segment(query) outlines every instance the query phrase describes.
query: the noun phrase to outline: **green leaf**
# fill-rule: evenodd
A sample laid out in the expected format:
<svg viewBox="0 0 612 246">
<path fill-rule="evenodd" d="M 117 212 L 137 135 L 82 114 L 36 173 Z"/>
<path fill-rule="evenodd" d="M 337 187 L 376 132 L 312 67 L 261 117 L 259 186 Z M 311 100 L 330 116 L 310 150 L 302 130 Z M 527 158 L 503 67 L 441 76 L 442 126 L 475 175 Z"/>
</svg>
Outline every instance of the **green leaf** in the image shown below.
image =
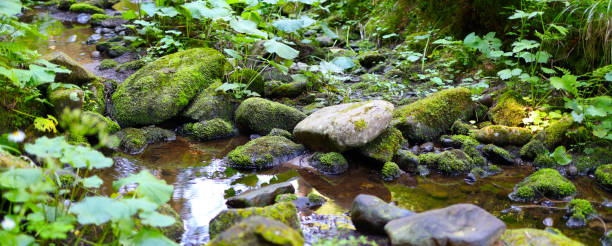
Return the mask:
<svg viewBox="0 0 612 246">
<path fill-rule="evenodd" d="M 1 230 L 0 231 L 0 238 L 2 241 L 3 245 L 24 246 L 31 246 L 36 245 L 35 243 L 35 239 L 31 236 L 24 234 L 16 234 L 16 232 Z"/>
<path fill-rule="evenodd" d="M 347 57 L 337 57 L 332 60 L 332 63 L 339 67 L 340 67 L 345 70 L 353 68 L 356 65 L 351 58 Z"/>
<path fill-rule="evenodd" d="M 569 92 L 575 95 L 577 91 L 576 84 L 577 86 L 577 77 L 573 75 L 563 75 L 563 77 L 562 78 L 556 77 L 551 77 L 550 80 L 551 84 L 555 89 L 568 91 Z"/>
<path fill-rule="evenodd" d="M 59 160 L 65 163 L 69 163 L 73 168 L 87 168 L 90 170 L 94 168 L 97 169 L 111 167 L 113 163 L 113 160 L 104 156 L 103 154 L 89 147 L 83 146 L 69 146 L 64 149 L 63 155 Z"/>
<path fill-rule="evenodd" d="M 129 218 L 131 215 L 125 206 L 121 206 L 112 199 L 107 197 L 95 196 L 97 197 L 85 197 L 82 201 L 75 204 L 70 208 L 70 212 L 76 214 L 79 223 L 85 225 L 90 224 L 101 225 L 109 221 L 124 218 Z"/>
<path fill-rule="evenodd" d="M 138 216 L 142 219 L 142 223 L 148 225 L 156 227 L 165 227 L 173 225 L 175 223 L 175 219 L 173 217 L 166 215 L 153 211 L 148 211 L 150 212 L 141 212 Z"/>
<path fill-rule="evenodd" d="M 182 6 L 188 10 L 191 14 L 193 18 L 198 19 L 210 19 L 215 20 L 228 18 L 232 15 L 232 11 L 230 5 L 226 2 L 222 0 L 212 0 L 208 1 L 197 1 L 184 4 Z"/>
<path fill-rule="evenodd" d="M 299 30 L 307 27 L 312 25 L 317 22 L 311 18 L 306 16 L 303 16 L 298 19 L 285 19 L 275 20 L 272 24 L 274 27 L 284 32 L 289 33 L 294 33 Z"/>
<path fill-rule="evenodd" d="M 554 74 L 557 72 L 553 69 L 542 67 L 541 67 L 542 72 L 544 72 L 546 74 Z"/>
<path fill-rule="evenodd" d="M 605 79 L 610 82 L 612 82 L 612 71 L 609 72 L 605 75 Z"/>
<path fill-rule="evenodd" d="M 274 40 L 267 40 L 264 44 L 264 46 L 267 52 L 276 54 L 282 58 L 291 60 L 295 58 L 299 55 L 299 51 L 298 51 L 287 45 L 283 43 L 278 42 Z"/>
<path fill-rule="evenodd" d="M 44 159 L 45 158 L 60 158 L 62 155 L 63 149 L 69 145 L 65 141 L 64 136 L 60 136 L 50 139 L 45 136 L 37 139 L 34 144 L 25 144 L 25 150 L 29 153 L 35 155 L 40 158 Z"/>
<path fill-rule="evenodd" d="M 224 52 L 230 56 L 231 57 L 235 59 L 241 60 L 243 59 L 241 55 L 237 51 L 230 49 L 224 49 Z"/>
<path fill-rule="evenodd" d="M 4 0 L 0 1 L 0 15 L 13 16 L 18 14 L 21 13 L 22 5 L 20 0 Z"/>
<path fill-rule="evenodd" d="M 122 14 L 122 18 L 126 20 L 132 20 L 138 18 L 138 16 L 134 10 L 129 10 L 127 11 L 123 11 Z"/>
<path fill-rule="evenodd" d="M 241 18 L 235 18 L 237 19 L 232 19 L 230 22 L 230 26 L 237 32 L 264 38 L 268 39 L 268 35 L 267 33 L 262 31 L 257 28 L 257 24 L 254 22 L 249 20 L 245 20 Z"/>
<path fill-rule="evenodd" d="M 137 188 L 135 189 L 135 193 L 139 196 L 157 204 L 162 204 L 168 202 L 173 192 L 173 186 L 168 184 L 163 180 L 158 179 L 147 171 L 144 170 L 135 175 L 133 174 L 125 178 L 120 179 L 114 182 L 113 183 L 113 187 L 116 191 L 122 186 L 133 184 L 138 184 Z"/>
<path fill-rule="evenodd" d="M 16 169 L 10 169 L 7 171 L 0 173 L 0 186 L 4 188 L 27 188 L 33 185 L 42 181 L 43 174 L 42 169 L 38 168 L 20 168 Z"/>
<path fill-rule="evenodd" d="M 560 165 L 566 165 L 572 162 L 572 157 L 568 152 L 567 154 L 566 149 L 564 146 L 560 146 L 555 149 L 555 150 L 551 155 L 556 162 Z"/>
<path fill-rule="evenodd" d="M 84 187 L 89 188 L 99 188 L 103 183 L 103 181 L 96 175 L 90 177 L 82 179 L 82 181 L 81 181 Z"/>
<path fill-rule="evenodd" d="M 136 235 L 130 238 L 121 244 L 128 246 L 151 246 L 153 245 L 158 246 L 178 246 L 178 244 L 167 238 L 160 232 L 156 230 L 146 229 L 141 229 Z"/>
</svg>

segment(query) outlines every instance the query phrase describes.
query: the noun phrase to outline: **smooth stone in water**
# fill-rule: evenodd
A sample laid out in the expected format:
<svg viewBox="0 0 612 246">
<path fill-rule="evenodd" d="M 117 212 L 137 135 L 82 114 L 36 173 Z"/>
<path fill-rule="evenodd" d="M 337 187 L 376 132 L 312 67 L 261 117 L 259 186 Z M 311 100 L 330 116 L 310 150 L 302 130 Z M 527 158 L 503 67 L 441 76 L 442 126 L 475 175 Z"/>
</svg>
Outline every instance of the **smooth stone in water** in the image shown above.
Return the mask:
<svg viewBox="0 0 612 246">
<path fill-rule="evenodd" d="M 240 245 L 259 246 L 279 245 L 290 246 L 302 246 L 304 243 L 304 239 L 299 231 L 273 219 L 259 216 L 255 216 L 246 219 L 224 231 L 216 237 L 207 245 L 212 246 Z"/>
<path fill-rule="evenodd" d="M 80 24 L 85 24 L 90 20 L 91 16 L 91 15 L 83 13 L 82 13 L 77 16 L 77 22 Z"/>
<path fill-rule="evenodd" d="M 433 210 L 394 220 L 386 224 L 384 228 L 390 239 L 392 245 L 411 245 L 452 246 L 456 245 L 467 246 L 484 246 L 493 245 L 505 231 L 506 226 L 503 222 L 480 207 L 470 204 L 457 204 L 446 208 Z"/>
<path fill-rule="evenodd" d="M 292 194 L 296 191 L 293 186 L 289 181 L 281 183 L 270 185 L 257 189 L 249 190 L 238 195 L 230 198 L 226 201 L 226 205 L 231 208 L 259 207 L 267 206 L 274 204 L 274 201 L 277 195 L 284 194 Z"/>
<path fill-rule="evenodd" d="M 239 209 L 228 209 L 224 210 L 215 216 L 209 223 L 209 230 L 210 238 L 215 238 L 217 235 L 236 224 L 250 217 L 257 216 L 261 216 L 276 220 L 295 229 L 300 229 L 300 223 L 296 206 L 290 202 L 282 202 L 270 206 L 262 207 L 255 207 Z"/>
<path fill-rule="evenodd" d="M 376 196 L 361 194 L 354 199 L 350 212 L 351 219 L 355 227 L 361 232 L 382 234 L 385 233 L 384 226 L 390 221 L 412 215 L 414 214 L 414 212 L 396 207 L 387 203 Z"/>
</svg>

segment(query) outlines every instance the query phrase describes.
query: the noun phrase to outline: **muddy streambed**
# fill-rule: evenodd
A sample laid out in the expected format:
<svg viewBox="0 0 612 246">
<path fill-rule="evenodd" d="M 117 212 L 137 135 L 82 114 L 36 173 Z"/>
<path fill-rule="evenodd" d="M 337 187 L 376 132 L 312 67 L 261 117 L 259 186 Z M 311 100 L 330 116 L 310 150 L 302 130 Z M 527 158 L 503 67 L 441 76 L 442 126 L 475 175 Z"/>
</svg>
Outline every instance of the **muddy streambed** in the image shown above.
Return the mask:
<svg viewBox="0 0 612 246">
<path fill-rule="evenodd" d="M 200 142 L 181 137 L 175 141 L 150 145 L 140 155 L 114 154 L 115 166 L 102 175 L 108 185 L 104 188 L 110 193 L 112 181 L 144 169 L 174 185 L 175 189 L 171 204 L 182 217 L 185 228 L 182 245 L 200 245 L 208 241 L 208 223 L 217 213 L 227 208 L 225 204 L 226 198 L 247 190 L 275 183 L 291 180 L 299 196 L 305 196 L 311 192 L 316 192 L 327 198 L 328 202 L 316 209 L 300 209 L 300 217 L 305 238 L 310 243 L 322 237 L 358 235 L 351 223 L 348 214 L 353 198 L 362 193 L 375 195 L 386 201 L 417 212 L 443 207 L 459 203 L 475 203 L 502 219 L 509 228 L 545 228 L 543 221 L 552 219 L 554 226 L 568 236 L 589 245 L 598 245 L 604 229 L 599 220 L 591 220 L 584 229 L 570 229 L 565 224 L 564 212 L 548 208 L 528 207 L 533 204 L 512 203 L 508 197 L 514 186 L 533 171 L 529 166 L 502 166 L 503 173 L 479 180 L 468 185 L 463 176 L 445 177 L 434 174 L 424 177 L 406 174 L 395 182 L 387 183 L 382 181 L 378 167 L 368 168 L 372 163 L 363 163 L 358 156 L 346 155 L 351 167 L 346 173 L 336 176 L 323 176 L 309 169 L 304 156 L 298 157 L 274 169 L 261 172 L 241 172 L 228 167 L 223 158 L 229 151 L 248 141 L 248 137 L 242 136 L 223 140 Z M 612 195 L 601 189 L 589 177 L 581 177 L 573 180 L 578 189 L 578 197 L 592 201 L 601 217 L 607 222 L 612 218 L 612 210 L 605 206 Z M 551 206 L 566 206 L 552 200 Z"/>
</svg>

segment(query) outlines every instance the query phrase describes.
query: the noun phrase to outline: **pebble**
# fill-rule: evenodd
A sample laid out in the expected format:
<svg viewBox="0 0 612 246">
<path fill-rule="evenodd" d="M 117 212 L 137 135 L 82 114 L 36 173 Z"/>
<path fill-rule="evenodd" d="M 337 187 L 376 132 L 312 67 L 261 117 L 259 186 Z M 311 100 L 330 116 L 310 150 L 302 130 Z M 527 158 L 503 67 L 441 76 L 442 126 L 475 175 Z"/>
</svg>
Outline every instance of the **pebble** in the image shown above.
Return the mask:
<svg viewBox="0 0 612 246">
<path fill-rule="evenodd" d="M 68 37 L 66 41 L 69 42 L 75 42 L 77 39 L 77 35 L 75 34 L 76 35 L 72 35 Z"/>
<path fill-rule="evenodd" d="M 553 225 L 553 219 L 549 217 L 548 217 L 543 220 L 543 224 L 548 227 L 552 227 Z"/>
<path fill-rule="evenodd" d="M 94 58 L 99 58 L 101 54 L 100 53 L 99 51 L 94 51 L 91 53 L 91 57 Z"/>
<path fill-rule="evenodd" d="M 423 144 L 420 147 L 422 151 L 423 152 L 427 153 L 428 152 L 432 152 L 434 150 L 434 146 L 433 142 L 427 142 Z"/>
<path fill-rule="evenodd" d="M 90 20 L 91 16 L 92 15 L 82 13 L 78 15 L 76 21 L 80 24 L 85 24 Z"/>
<path fill-rule="evenodd" d="M 89 46 L 90 45 L 97 43 L 101 38 L 102 40 L 102 36 L 99 34 L 95 34 L 91 35 L 87 40 L 86 42 Z"/>
</svg>

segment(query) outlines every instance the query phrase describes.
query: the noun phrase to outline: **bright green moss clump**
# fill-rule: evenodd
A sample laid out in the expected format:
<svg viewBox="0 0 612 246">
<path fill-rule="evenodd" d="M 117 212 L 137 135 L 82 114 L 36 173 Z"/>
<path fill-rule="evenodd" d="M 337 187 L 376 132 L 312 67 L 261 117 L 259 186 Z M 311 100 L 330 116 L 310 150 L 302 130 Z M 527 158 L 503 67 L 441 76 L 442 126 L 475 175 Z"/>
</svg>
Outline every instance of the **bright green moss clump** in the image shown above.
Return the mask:
<svg viewBox="0 0 612 246">
<path fill-rule="evenodd" d="M 571 215 L 572 218 L 584 221 L 588 218 L 588 216 L 595 214 L 595 211 L 590 202 L 586 200 L 582 199 L 572 199 L 568 205 L 568 210 Z"/>
<path fill-rule="evenodd" d="M 96 112 L 88 111 L 83 111 L 84 116 L 85 115 L 89 115 L 89 117 L 95 118 L 104 123 L 105 127 L 104 128 L 107 132 L 112 134 L 113 133 L 117 132 L 121 129 L 119 125 L 111 119 Z"/>
<path fill-rule="evenodd" d="M 476 127 L 473 125 L 466 123 L 465 123 L 461 120 L 456 120 L 451 127 L 451 132 L 455 134 L 466 135 L 472 134 L 471 133 L 471 132 L 476 130 Z"/>
<path fill-rule="evenodd" d="M 520 156 L 528 160 L 532 160 L 538 156 L 539 155 L 548 153 L 548 150 L 544 144 L 540 141 L 536 139 L 533 139 L 523 146 L 520 150 Z"/>
<path fill-rule="evenodd" d="M 409 140 L 418 142 L 427 141 L 431 141 L 438 138 L 443 132 L 449 129 L 456 120 L 460 119 L 467 120 L 473 116 L 474 103 L 472 102 L 470 90 L 466 88 L 455 88 L 441 91 L 408 105 L 402 106 L 396 109 L 393 113 L 393 118 L 392 125 L 401 131 L 404 137 Z"/>
<path fill-rule="evenodd" d="M 595 176 L 597 183 L 607 189 L 612 190 L 612 164 L 608 164 L 606 165 L 600 166 L 596 169 L 595 174 Z"/>
<path fill-rule="evenodd" d="M 562 234 L 556 234 L 552 232 L 546 230 L 542 230 L 527 228 L 523 229 L 518 229 L 506 230 L 502 236 L 501 241 L 505 243 L 504 245 L 518 246 L 523 245 L 532 245 L 571 246 L 585 246 L 581 243 L 573 240 L 567 237 Z"/>
<path fill-rule="evenodd" d="M 219 118 L 214 119 L 200 122 L 193 123 L 189 123 L 184 126 L 185 131 L 189 132 L 198 138 L 205 141 L 224 138 L 230 137 L 234 135 L 234 128 L 231 123 Z"/>
<path fill-rule="evenodd" d="M 110 16 L 105 14 L 93 14 L 90 19 L 90 23 L 94 25 L 101 25 L 102 22 L 107 19 L 114 18 Z"/>
<path fill-rule="evenodd" d="M 297 195 L 295 194 L 290 194 L 284 193 L 286 194 L 281 194 L 277 195 L 275 199 L 275 203 L 285 202 L 289 202 L 293 201 L 297 199 Z"/>
<path fill-rule="evenodd" d="M 526 201 L 532 201 L 542 196 L 554 199 L 560 199 L 565 197 L 574 195 L 576 192 L 576 188 L 573 183 L 564 177 L 557 171 L 553 169 L 545 168 L 539 170 L 526 178 L 521 182 L 515 186 L 514 192 L 509 195 L 513 200 Z"/>
<path fill-rule="evenodd" d="M 104 59 L 99 65 L 99 69 L 102 70 L 106 70 L 114 68 L 118 66 L 118 62 L 115 61 L 111 59 Z"/>
<path fill-rule="evenodd" d="M 555 160 L 547 154 L 540 154 L 542 155 L 538 155 L 533 162 L 533 165 L 537 167 L 544 168 L 553 168 L 557 166 L 557 164 Z"/>
<path fill-rule="evenodd" d="M 360 149 L 362 154 L 366 156 L 374 159 L 381 162 L 386 162 L 391 161 L 394 155 L 400 148 L 403 141 L 403 137 L 401 132 L 396 129 L 391 127 L 382 132 L 379 136 Z"/>
<path fill-rule="evenodd" d="M 271 101 L 261 98 L 249 98 L 241 103 L 235 113 L 236 117 L 236 121 L 241 127 L 246 128 L 261 135 L 266 135 L 274 128 L 283 129 L 292 132 L 295 126 L 307 116 L 297 109 L 287 106 L 283 104 Z"/>
<path fill-rule="evenodd" d="M 456 175 L 462 173 L 467 173 L 475 166 L 472 158 L 462 151 L 457 149 L 446 151 L 440 153 L 427 153 L 419 155 L 419 165 L 424 165 L 438 170 L 446 174 L 452 175 Z"/>
<path fill-rule="evenodd" d="M 307 195 L 308 200 L 312 207 L 313 206 L 319 206 L 325 203 L 327 200 L 322 196 L 313 192 L 312 192 Z"/>
<path fill-rule="evenodd" d="M 565 118 L 558 121 L 554 122 L 549 126 L 535 136 L 535 139 L 542 141 L 547 148 L 551 150 L 560 145 L 565 144 L 568 139 L 566 135 L 567 132 L 574 123 L 571 119 Z"/>
<path fill-rule="evenodd" d="M 227 157 L 228 157 L 229 165 L 237 169 L 247 170 L 254 169 L 259 170 L 269 168 L 282 162 L 290 159 L 302 153 L 305 149 L 303 145 L 294 143 L 288 139 L 280 136 L 264 136 L 250 141 L 244 145 L 238 147 L 230 152 Z"/>
<path fill-rule="evenodd" d="M 496 124 L 508 126 L 517 126 L 522 123 L 522 119 L 527 117 L 527 112 L 525 109 L 526 102 L 522 99 L 521 95 L 516 92 L 512 90 L 508 90 L 500 96 L 495 106 L 490 109 L 490 113 L 492 117 L 492 119 Z"/>
<path fill-rule="evenodd" d="M 103 14 L 104 12 L 104 10 L 102 9 L 87 3 L 74 3 L 76 4 L 72 4 L 69 9 L 72 12 L 80 13 L 99 14 Z"/>
<path fill-rule="evenodd" d="M 473 133 L 472 136 L 476 139 L 481 142 L 488 143 L 492 143 L 499 146 L 512 145 L 522 146 L 528 142 L 533 137 L 529 129 L 517 127 L 511 127 L 499 125 L 492 125 L 483 128 Z"/>
<path fill-rule="evenodd" d="M 230 75 L 229 80 L 230 83 L 236 83 L 247 84 L 248 86 L 246 89 L 256 92 L 263 96 L 264 92 L 264 81 L 262 77 L 258 72 L 251 69 L 240 69 L 242 70 L 235 71 Z"/>
<path fill-rule="evenodd" d="M 348 163 L 346 159 L 341 154 L 336 152 L 332 152 L 326 153 L 317 152 L 310 158 L 311 162 L 311 165 L 321 171 L 327 174 L 339 174 L 345 172 L 348 168 Z"/>
<path fill-rule="evenodd" d="M 399 167 L 396 163 L 392 162 L 386 162 L 383 166 L 382 170 L 382 174 L 383 180 L 387 181 L 391 181 L 397 178 L 401 175 L 401 171 Z"/>
<path fill-rule="evenodd" d="M 273 129 L 272 129 L 268 135 L 271 136 L 280 136 L 285 137 L 289 139 L 293 139 L 293 135 L 288 131 L 283 129 L 275 128 Z"/>
<path fill-rule="evenodd" d="M 273 219 L 283 223 L 295 229 L 299 229 L 300 225 L 297 213 L 297 210 L 294 204 L 290 202 L 281 202 L 270 206 L 262 207 L 253 207 L 241 209 L 228 209 L 223 211 L 213 218 L 209 223 L 209 232 L 211 238 L 215 238 L 220 233 L 243 220 L 246 218 L 253 216 L 261 216 Z"/>
<path fill-rule="evenodd" d="M 251 216 L 243 220 L 224 231 L 214 238 L 211 236 L 212 240 L 206 245 L 211 246 L 216 246 L 255 245 L 269 245 L 298 246 L 304 245 L 304 241 L 298 227 L 298 229 L 292 228 L 271 218 L 256 216 Z"/>
</svg>

